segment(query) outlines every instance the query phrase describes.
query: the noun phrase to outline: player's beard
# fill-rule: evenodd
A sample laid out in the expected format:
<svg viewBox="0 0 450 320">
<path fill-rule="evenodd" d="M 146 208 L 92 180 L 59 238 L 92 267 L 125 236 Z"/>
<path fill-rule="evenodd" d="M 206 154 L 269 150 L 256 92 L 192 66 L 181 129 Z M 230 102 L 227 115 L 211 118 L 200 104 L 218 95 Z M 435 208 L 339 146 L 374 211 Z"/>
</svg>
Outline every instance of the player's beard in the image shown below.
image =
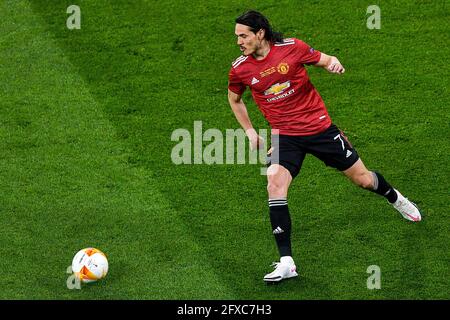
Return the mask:
<svg viewBox="0 0 450 320">
<path fill-rule="evenodd" d="M 252 52 L 247 54 L 248 55 L 253 55 L 254 59 L 255 58 L 257 57 L 257 53 L 262 47 L 262 43 L 260 40 L 258 44 L 258 41 L 255 41 L 255 44 L 254 44 Z"/>
<path fill-rule="evenodd" d="M 253 53 L 247 53 L 249 52 L 249 48 L 248 47 L 241 47 L 241 53 L 245 56 L 247 56 L 251 54 Z M 243 51 L 242 48 L 244 49 Z"/>
<path fill-rule="evenodd" d="M 241 51 L 244 56 L 247 56 L 254 55 L 258 49 L 257 45 L 256 44 L 252 46 L 244 46 L 244 49 L 245 50 Z"/>
</svg>

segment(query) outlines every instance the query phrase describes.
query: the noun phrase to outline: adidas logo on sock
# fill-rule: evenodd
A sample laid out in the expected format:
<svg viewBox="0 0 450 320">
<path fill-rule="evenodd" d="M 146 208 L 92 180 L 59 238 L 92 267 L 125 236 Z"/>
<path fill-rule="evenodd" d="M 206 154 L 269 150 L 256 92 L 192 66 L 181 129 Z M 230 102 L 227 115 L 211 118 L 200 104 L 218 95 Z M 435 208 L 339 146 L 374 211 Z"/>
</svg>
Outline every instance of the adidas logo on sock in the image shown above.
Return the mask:
<svg viewBox="0 0 450 320">
<path fill-rule="evenodd" d="M 273 234 L 280 234 L 284 232 L 285 231 L 278 226 L 277 228 L 273 230 Z"/>
</svg>

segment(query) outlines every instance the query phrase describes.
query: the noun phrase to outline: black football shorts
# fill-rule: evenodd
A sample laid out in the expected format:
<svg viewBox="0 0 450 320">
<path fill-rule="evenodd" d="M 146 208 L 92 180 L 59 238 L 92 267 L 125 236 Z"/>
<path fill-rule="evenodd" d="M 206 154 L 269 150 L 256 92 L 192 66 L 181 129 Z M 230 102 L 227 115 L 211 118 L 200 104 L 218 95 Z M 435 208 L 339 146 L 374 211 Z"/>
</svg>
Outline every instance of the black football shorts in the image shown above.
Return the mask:
<svg viewBox="0 0 450 320">
<path fill-rule="evenodd" d="M 343 171 L 351 167 L 359 158 L 358 154 L 342 131 L 336 125 L 332 124 L 328 129 L 318 134 L 307 136 L 298 136 L 280 135 L 272 136 L 272 151 L 267 158 L 267 165 L 276 164 L 280 164 L 288 170 L 294 179 L 298 174 L 306 154 L 311 154 L 324 162 L 326 166 L 329 166 L 337 169 Z"/>
</svg>

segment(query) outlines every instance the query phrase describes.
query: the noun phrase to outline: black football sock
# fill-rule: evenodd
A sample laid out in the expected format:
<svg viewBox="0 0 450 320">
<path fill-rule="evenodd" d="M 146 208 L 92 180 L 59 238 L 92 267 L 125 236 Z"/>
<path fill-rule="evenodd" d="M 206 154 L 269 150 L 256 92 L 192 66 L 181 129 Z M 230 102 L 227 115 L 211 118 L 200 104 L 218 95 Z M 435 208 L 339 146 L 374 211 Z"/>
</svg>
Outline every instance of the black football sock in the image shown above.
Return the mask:
<svg viewBox="0 0 450 320">
<path fill-rule="evenodd" d="M 380 173 L 376 172 L 372 172 L 373 177 L 374 179 L 374 183 L 373 190 L 370 190 L 385 197 L 390 203 L 394 203 L 397 199 L 398 198 L 397 194 L 394 189 L 384 178 Z"/>
<path fill-rule="evenodd" d="M 272 231 L 275 237 L 278 248 L 280 255 L 280 257 L 285 256 L 292 256 L 291 247 L 291 221 L 286 198 L 275 198 L 273 199 L 269 199 L 269 204 L 270 218 L 272 227 Z"/>
</svg>

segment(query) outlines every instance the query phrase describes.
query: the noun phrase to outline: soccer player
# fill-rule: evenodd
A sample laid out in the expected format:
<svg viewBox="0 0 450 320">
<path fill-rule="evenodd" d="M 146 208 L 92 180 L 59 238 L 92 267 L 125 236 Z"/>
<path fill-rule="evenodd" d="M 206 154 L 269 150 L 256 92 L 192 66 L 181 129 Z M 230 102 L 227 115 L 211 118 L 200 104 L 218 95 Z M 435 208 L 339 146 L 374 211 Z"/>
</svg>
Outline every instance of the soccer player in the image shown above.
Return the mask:
<svg viewBox="0 0 450 320">
<path fill-rule="evenodd" d="M 254 100 L 272 128 L 272 147 L 269 153 L 267 176 L 268 203 L 271 225 L 280 256 L 280 261 L 274 264 L 276 270 L 264 276 L 264 281 L 270 283 L 297 276 L 296 268 L 291 251 L 291 221 L 287 202 L 288 189 L 292 181 L 298 174 L 306 154 L 312 154 L 327 165 L 343 172 L 352 182 L 385 198 L 407 220 L 417 222 L 421 220 L 421 215 L 417 207 L 397 190 L 392 187 L 380 173 L 368 170 L 343 132 L 332 122 L 322 99 L 309 79 L 305 65 L 311 65 L 322 68 L 333 74 L 343 74 L 346 70 L 337 58 L 314 49 L 301 40 L 294 38 L 283 39 L 281 34 L 273 31 L 267 18 L 257 11 L 248 11 L 236 19 L 235 32 L 242 55 L 233 62 L 229 73 L 228 100 L 238 121 L 245 131 L 252 149 L 262 147 L 264 142 L 253 127 L 245 105 L 241 97 L 247 86 L 250 88 Z M 279 139 L 274 139 L 275 134 Z"/>
</svg>

